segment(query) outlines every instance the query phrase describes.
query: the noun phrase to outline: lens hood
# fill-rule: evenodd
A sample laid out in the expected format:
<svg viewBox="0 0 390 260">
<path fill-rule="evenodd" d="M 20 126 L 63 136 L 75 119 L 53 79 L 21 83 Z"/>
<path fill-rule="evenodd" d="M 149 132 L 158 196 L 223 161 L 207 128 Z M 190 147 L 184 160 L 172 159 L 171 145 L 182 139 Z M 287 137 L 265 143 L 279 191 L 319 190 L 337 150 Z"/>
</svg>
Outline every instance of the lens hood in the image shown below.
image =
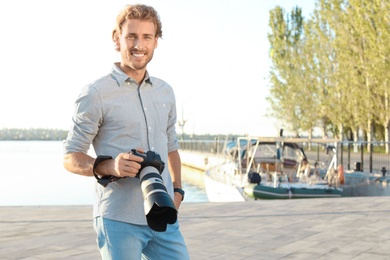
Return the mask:
<svg viewBox="0 0 390 260">
<path fill-rule="evenodd" d="M 144 200 L 144 209 L 147 222 L 148 225 L 152 230 L 160 232 L 164 232 L 167 228 L 167 224 L 174 224 L 177 220 L 177 211 L 174 203 L 171 197 L 167 192 L 166 188 L 163 183 L 163 180 L 157 168 L 151 166 L 147 166 L 141 170 L 140 174 L 141 188 Z"/>
</svg>

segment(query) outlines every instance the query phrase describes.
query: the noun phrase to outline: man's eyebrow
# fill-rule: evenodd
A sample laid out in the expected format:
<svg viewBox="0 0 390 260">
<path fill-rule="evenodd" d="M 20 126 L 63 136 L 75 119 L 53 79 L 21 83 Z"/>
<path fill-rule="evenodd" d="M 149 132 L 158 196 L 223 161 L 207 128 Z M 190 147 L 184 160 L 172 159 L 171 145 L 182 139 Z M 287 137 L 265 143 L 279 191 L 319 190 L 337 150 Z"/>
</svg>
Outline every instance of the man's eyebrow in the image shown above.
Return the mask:
<svg viewBox="0 0 390 260">
<path fill-rule="evenodd" d="M 139 34 L 135 33 L 127 33 L 126 36 L 136 36 Z M 154 37 L 154 34 L 148 33 L 144 33 L 146 34 L 142 34 L 142 36 L 149 36 Z"/>
</svg>

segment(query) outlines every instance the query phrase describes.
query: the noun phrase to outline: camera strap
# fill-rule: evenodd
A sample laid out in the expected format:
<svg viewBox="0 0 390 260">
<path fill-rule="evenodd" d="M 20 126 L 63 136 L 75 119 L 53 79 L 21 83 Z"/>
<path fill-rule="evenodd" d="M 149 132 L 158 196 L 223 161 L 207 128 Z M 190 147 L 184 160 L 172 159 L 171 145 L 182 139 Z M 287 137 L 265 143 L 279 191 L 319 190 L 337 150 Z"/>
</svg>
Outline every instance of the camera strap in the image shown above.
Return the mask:
<svg viewBox="0 0 390 260">
<path fill-rule="evenodd" d="M 100 178 L 95 172 L 95 168 L 96 168 L 98 164 L 106 160 L 112 159 L 112 157 L 111 156 L 99 155 L 95 160 L 93 167 L 93 173 L 98 183 L 105 187 L 110 183 L 120 179 L 120 177 L 110 176 L 104 176 Z"/>
</svg>

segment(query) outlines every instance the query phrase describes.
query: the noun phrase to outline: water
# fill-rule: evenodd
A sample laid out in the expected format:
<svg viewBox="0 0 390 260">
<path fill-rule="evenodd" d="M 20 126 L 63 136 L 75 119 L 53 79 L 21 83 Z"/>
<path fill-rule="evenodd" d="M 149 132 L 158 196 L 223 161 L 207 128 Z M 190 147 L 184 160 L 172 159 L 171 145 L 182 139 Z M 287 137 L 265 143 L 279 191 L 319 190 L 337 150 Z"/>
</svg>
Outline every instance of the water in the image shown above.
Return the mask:
<svg viewBox="0 0 390 260">
<path fill-rule="evenodd" d="M 185 200 L 182 202 L 184 203 L 195 202 L 208 202 L 208 198 L 206 192 L 196 186 L 192 185 L 189 183 L 183 182 L 183 188 L 185 191 Z"/>
<path fill-rule="evenodd" d="M 0 141 L 0 159 L 1 171 L 0 206 L 18 206 L 41 205 L 92 205 L 94 196 L 95 178 L 81 176 L 67 172 L 63 167 L 62 161 L 63 157 L 61 141 Z M 188 183 L 183 183 L 183 187 L 186 191 L 186 195 L 184 203 L 193 202 L 203 202 L 207 201 L 207 196 L 203 190 Z"/>
</svg>

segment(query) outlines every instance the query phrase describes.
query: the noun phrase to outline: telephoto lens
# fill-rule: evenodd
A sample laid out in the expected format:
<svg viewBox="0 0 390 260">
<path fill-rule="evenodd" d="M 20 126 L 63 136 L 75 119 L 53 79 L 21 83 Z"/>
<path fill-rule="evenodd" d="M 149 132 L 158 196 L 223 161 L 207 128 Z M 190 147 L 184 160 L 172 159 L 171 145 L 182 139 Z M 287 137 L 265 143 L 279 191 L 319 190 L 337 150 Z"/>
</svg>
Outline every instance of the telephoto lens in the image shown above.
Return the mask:
<svg viewBox="0 0 390 260">
<path fill-rule="evenodd" d="M 148 166 L 141 170 L 140 174 L 141 186 L 142 194 L 143 192 L 145 214 L 147 219 L 148 226 L 155 231 L 162 232 L 166 230 L 167 224 L 174 224 L 177 219 L 177 211 L 172 199 L 168 193 L 165 186 L 164 186 L 162 177 L 154 167 Z"/>
<path fill-rule="evenodd" d="M 165 232 L 168 224 L 174 224 L 177 220 L 177 211 L 172 199 L 168 193 L 163 181 L 161 174 L 164 168 L 164 162 L 162 162 L 160 156 L 156 153 L 152 151 L 149 151 L 145 153 L 140 153 L 135 150 L 131 150 L 133 154 L 141 157 L 145 160 L 141 164 L 141 168 L 138 176 L 140 179 L 142 192 L 144 200 L 144 210 L 148 225 L 151 229 L 158 232 Z"/>
</svg>

